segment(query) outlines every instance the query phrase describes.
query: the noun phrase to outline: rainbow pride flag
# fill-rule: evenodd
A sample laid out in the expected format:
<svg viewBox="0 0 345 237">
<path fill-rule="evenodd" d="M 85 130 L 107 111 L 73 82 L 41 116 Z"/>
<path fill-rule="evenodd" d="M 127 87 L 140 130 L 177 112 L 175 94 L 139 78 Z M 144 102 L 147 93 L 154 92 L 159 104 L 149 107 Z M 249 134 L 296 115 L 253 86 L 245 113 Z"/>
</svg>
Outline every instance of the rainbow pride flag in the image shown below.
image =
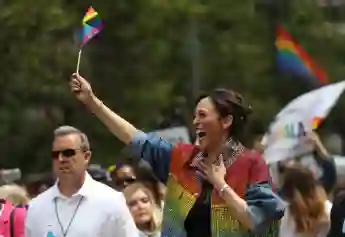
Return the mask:
<svg viewBox="0 0 345 237">
<path fill-rule="evenodd" d="M 321 123 L 323 119 L 320 117 L 314 117 L 312 120 L 312 129 L 314 130 L 318 128 Z"/>
<path fill-rule="evenodd" d="M 277 51 L 277 68 L 283 72 L 291 74 L 300 77 L 304 78 L 314 83 L 316 82 L 319 84 L 326 84 L 328 81 L 328 79 L 325 72 L 316 66 L 311 58 L 305 51 L 282 26 L 278 23 L 276 30 L 276 37 L 275 44 Z"/>
<path fill-rule="evenodd" d="M 84 46 L 85 44 L 102 30 L 104 26 L 102 21 L 99 16 L 99 14 L 95 11 L 93 7 L 89 7 L 82 21 L 83 27 L 81 34 L 81 42 L 82 42 L 81 46 Z"/>
</svg>

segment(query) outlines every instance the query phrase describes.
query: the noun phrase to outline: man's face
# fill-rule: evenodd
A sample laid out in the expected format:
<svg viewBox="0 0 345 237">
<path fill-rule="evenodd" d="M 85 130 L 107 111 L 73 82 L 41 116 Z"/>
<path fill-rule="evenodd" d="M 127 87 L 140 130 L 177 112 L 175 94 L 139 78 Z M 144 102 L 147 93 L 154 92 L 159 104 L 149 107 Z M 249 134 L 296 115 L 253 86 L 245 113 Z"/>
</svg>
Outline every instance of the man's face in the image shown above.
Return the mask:
<svg viewBox="0 0 345 237">
<path fill-rule="evenodd" d="M 86 168 L 91 156 L 91 151 L 83 151 L 81 148 L 81 140 L 80 135 L 76 133 L 77 134 L 72 134 L 61 136 L 57 136 L 54 140 L 52 145 L 52 149 L 53 169 L 55 175 L 60 179 L 68 178 L 77 176 L 85 172 Z"/>
</svg>

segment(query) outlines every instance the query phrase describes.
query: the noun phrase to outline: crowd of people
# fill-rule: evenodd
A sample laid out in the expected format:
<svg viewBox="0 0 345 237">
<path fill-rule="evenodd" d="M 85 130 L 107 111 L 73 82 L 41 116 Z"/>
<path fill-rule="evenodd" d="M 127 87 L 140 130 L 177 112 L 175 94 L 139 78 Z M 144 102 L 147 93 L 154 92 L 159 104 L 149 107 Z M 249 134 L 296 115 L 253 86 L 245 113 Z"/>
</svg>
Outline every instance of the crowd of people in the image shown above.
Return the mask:
<svg viewBox="0 0 345 237">
<path fill-rule="evenodd" d="M 330 237 L 345 236 L 344 220 L 345 212 L 343 207 L 344 192 L 340 192 L 332 199 L 337 180 L 335 163 L 315 131 L 308 133 L 308 137 L 314 148 L 313 152 L 279 162 L 270 170 L 262 155 L 264 147 L 258 142 L 250 149 L 242 145 L 241 138 L 247 119 L 252 110 L 240 94 L 230 90 L 218 89 L 197 99 L 193 121 L 197 141 L 193 144 L 181 144 L 173 145 L 151 133 L 144 133 L 103 104 L 94 94 L 89 83 L 81 75 L 73 74 L 70 81 L 71 92 L 119 139 L 127 145 L 131 153 L 130 158 L 123 159 L 108 169 L 107 176 L 103 175 L 98 176 L 89 166 L 92 158 L 92 149 L 86 134 L 73 126 L 60 126 L 53 133 L 51 156 L 54 178 L 49 184 L 43 184 L 37 196 L 31 197 L 23 186 L 12 184 L 0 186 L 0 237 L 35 237 L 39 236 L 52 237 L 103 237 L 107 236 L 128 237 L 222 237 L 252 236 L 273 237 Z M 310 160 L 314 162 L 315 166 L 311 166 Z"/>
</svg>

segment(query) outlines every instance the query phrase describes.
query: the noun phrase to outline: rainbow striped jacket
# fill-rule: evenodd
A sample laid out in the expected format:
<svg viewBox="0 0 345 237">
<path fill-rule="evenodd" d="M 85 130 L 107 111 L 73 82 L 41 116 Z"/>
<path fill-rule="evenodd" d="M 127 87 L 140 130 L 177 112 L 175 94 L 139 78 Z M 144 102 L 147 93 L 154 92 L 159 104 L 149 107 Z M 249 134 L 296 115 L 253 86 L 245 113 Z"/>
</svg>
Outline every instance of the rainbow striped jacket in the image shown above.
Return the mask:
<svg viewBox="0 0 345 237">
<path fill-rule="evenodd" d="M 246 230 L 240 223 L 231 216 L 229 209 L 222 199 L 218 195 L 216 191 L 212 192 L 211 217 L 211 221 L 212 237 L 274 237 L 278 236 L 279 222 L 284 213 L 284 206 L 283 202 L 272 190 L 268 167 L 260 154 L 249 150 L 244 150 L 229 167 L 227 171 L 226 181 L 229 185 L 241 198 L 245 199 L 248 205 L 248 212 L 252 217 L 255 227 L 253 231 Z M 187 215 L 193 205 L 200 190 L 200 185 L 197 178 L 195 170 L 187 169 L 185 165 L 189 162 L 195 147 L 189 144 L 179 144 L 175 146 L 151 133 L 147 134 L 140 131 L 133 139 L 130 145 L 130 149 L 136 157 L 140 157 L 150 164 L 155 174 L 162 182 L 166 184 L 168 189 L 164 207 L 163 224 L 161 237 L 187 237 L 184 227 L 184 222 Z"/>
</svg>

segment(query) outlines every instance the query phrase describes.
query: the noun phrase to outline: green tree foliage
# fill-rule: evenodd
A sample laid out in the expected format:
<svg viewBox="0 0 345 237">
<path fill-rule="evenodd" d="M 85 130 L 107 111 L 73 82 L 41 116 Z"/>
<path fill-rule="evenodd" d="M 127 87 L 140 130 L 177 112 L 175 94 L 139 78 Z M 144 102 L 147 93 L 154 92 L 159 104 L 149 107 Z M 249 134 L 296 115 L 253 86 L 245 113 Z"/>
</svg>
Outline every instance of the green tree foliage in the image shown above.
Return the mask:
<svg viewBox="0 0 345 237">
<path fill-rule="evenodd" d="M 241 92 L 254 108 L 250 130 L 262 130 L 285 103 L 310 88 L 300 79 L 278 73 L 274 68 L 274 23 L 268 14 L 277 15 L 273 10 L 257 8 L 264 1 L 238 0 L 229 1 L 221 0 L 178 0 L 174 1 L 158 0 L 106 0 L 93 5 L 105 23 L 105 29 L 83 49 L 80 73 L 90 80 L 97 95 L 110 107 L 145 131 L 155 129 L 163 117 L 168 115 L 163 112 L 179 105 L 190 122 L 194 98 L 192 93 L 193 61 L 199 66 L 201 89 L 208 90 L 217 87 L 232 88 Z M 74 34 L 88 5 L 85 1 L 74 1 L 68 4 L 62 0 L 36 1 L 34 9 L 29 0 L 6 1 L 0 9 L 0 16 L 3 27 L 0 41 L 1 63 L 3 67 L 0 79 L 1 92 L 0 101 L 0 158 L 9 165 L 22 167 L 25 171 L 48 169 L 50 164 L 49 151 L 52 130 L 58 125 L 66 123 L 79 127 L 89 135 L 93 146 L 95 162 L 112 163 L 123 147 L 92 114 L 75 101 L 68 88 L 68 77 L 75 68 L 78 49 L 74 39 Z M 344 37 L 336 33 L 331 23 L 325 20 L 323 12 L 313 0 L 292 0 L 282 10 L 282 23 L 310 54 L 324 67 L 332 81 L 340 80 L 344 72 Z M 192 55 L 196 55 L 196 42 L 200 50 L 198 60 Z M 282 1 L 276 1 L 279 8 Z"/>
<path fill-rule="evenodd" d="M 68 104 L 66 83 L 67 71 L 72 71 L 73 59 L 76 50 L 73 40 L 73 23 L 76 19 L 64 10 L 60 1 L 38 1 L 33 8 L 31 2 L 22 0 L 6 1 L 0 10 L 0 16 L 3 32 L 0 37 L 0 50 L 2 54 L 1 60 L 2 70 L 0 81 L 1 92 L 0 99 L 0 119 L 1 123 L 0 130 L 0 155 L 2 163 L 10 165 L 20 165 L 27 169 L 44 164 L 49 164 L 49 153 L 43 155 L 42 150 L 47 150 L 44 146 L 48 147 L 48 139 L 51 129 L 58 123 L 63 122 L 63 114 L 64 106 Z"/>
</svg>

